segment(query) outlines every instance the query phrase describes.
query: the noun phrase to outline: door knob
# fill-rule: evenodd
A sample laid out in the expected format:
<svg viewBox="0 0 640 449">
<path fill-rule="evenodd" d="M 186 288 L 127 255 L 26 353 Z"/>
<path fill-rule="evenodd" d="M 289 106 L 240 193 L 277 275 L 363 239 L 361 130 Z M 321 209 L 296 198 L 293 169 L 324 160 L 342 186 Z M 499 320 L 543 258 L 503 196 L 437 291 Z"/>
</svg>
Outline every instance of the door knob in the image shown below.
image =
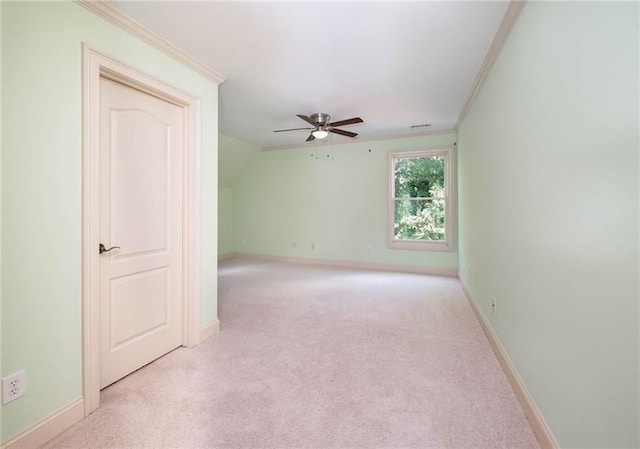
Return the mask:
<svg viewBox="0 0 640 449">
<path fill-rule="evenodd" d="M 120 249 L 120 247 L 118 246 L 113 246 L 107 249 L 101 242 L 99 245 L 99 254 L 104 254 L 102 253 L 108 252 L 114 249 Z"/>
</svg>

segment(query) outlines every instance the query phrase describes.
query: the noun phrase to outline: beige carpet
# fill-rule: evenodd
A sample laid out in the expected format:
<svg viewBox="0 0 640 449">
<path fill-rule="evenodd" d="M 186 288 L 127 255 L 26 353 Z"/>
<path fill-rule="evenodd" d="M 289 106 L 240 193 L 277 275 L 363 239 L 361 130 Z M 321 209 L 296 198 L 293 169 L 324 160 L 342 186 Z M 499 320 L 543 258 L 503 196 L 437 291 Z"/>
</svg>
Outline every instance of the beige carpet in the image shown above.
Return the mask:
<svg viewBox="0 0 640 449">
<path fill-rule="evenodd" d="M 219 313 L 223 331 L 194 349 L 178 349 L 102 391 L 102 407 L 44 447 L 48 448 L 492 448 L 539 448 L 538 444 L 464 296 L 458 281 L 450 278 L 293 265 L 236 259 L 219 264 Z"/>
</svg>

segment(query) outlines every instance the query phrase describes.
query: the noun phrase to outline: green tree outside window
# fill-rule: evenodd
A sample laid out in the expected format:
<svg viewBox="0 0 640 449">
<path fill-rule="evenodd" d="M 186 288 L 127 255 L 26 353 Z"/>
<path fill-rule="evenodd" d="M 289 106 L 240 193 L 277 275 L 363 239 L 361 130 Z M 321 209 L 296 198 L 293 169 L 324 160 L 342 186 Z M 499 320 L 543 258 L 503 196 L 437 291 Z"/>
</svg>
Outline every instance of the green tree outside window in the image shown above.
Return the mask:
<svg viewBox="0 0 640 449">
<path fill-rule="evenodd" d="M 394 239 L 406 240 L 445 241 L 446 222 L 445 209 L 445 156 L 432 156 L 402 157 L 395 159 L 394 168 Z"/>
</svg>

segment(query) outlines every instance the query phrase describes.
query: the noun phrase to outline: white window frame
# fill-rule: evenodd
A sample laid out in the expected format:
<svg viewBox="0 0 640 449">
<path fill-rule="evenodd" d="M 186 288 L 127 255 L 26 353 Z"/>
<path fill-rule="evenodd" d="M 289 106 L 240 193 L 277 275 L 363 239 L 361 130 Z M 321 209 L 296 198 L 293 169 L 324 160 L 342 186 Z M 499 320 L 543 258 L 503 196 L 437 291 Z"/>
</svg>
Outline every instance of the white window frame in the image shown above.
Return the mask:
<svg viewBox="0 0 640 449">
<path fill-rule="evenodd" d="M 454 146 L 427 149 L 389 152 L 389 160 L 388 217 L 388 247 L 394 249 L 420 250 L 433 251 L 453 251 L 454 247 L 454 207 L 453 203 L 454 195 L 453 171 L 454 157 Z M 444 174 L 445 186 L 445 240 L 441 241 L 413 240 L 404 240 L 396 239 L 394 234 L 395 216 L 395 160 L 404 158 L 432 157 L 435 156 L 444 156 L 445 162 Z"/>
</svg>

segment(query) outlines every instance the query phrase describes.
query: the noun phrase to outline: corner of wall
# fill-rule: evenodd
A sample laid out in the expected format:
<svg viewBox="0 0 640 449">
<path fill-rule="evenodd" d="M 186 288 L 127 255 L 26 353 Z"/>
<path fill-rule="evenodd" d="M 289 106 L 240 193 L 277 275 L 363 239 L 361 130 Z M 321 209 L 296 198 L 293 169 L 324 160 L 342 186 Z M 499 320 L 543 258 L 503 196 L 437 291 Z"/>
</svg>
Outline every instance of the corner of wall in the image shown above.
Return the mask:
<svg viewBox="0 0 640 449">
<path fill-rule="evenodd" d="M 220 186 L 218 193 L 218 257 L 220 257 L 233 252 L 234 248 L 233 215 L 233 189 L 229 187 L 224 187 Z"/>
</svg>

